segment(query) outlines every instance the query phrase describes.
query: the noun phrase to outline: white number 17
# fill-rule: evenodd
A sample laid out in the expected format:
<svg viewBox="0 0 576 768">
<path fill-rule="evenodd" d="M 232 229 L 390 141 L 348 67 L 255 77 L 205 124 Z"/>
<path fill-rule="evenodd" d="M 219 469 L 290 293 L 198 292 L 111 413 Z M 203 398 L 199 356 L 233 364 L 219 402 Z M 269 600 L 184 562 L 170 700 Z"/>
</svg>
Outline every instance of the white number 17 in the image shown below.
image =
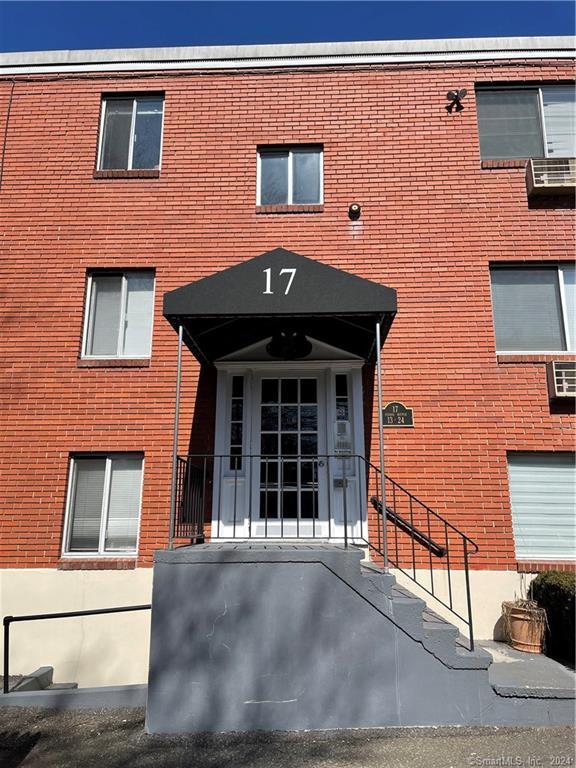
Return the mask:
<svg viewBox="0 0 576 768">
<path fill-rule="evenodd" d="M 282 268 L 279 273 L 279 277 L 285 274 L 290 274 L 288 281 L 285 291 L 285 295 L 289 294 L 296 272 L 296 268 Z M 266 274 L 266 286 L 263 294 L 273 295 L 273 291 L 271 287 L 271 268 L 268 268 L 262 271 Z"/>
</svg>

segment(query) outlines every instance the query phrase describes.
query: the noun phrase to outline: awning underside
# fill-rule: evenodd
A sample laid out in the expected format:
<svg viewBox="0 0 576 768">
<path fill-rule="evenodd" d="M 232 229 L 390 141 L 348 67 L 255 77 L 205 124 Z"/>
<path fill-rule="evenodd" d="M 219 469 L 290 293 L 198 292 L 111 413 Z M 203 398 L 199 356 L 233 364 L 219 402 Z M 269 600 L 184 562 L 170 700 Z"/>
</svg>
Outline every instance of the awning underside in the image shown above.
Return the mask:
<svg viewBox="0 0 576 768">
<path fill-rule="evenodd" d="M 282 249 L 277 249 L 165 294 L 164 299 L 164 316 L 176 330 L 183 325 L 185 343 L 201 363 L 211 363 L 235 351 L 256 343 L 281 331 L 298 332 L 367 360 L 375 353 L 375 329 L 377 321 L 381 323 L 381 342 L 385 339 L 396 312 L 396 292 L 390 288 Z"/>
<path fill-rule="evenodd" d="M 368 360 L 375 353 L 375 324 L 379 318 L 382 323 L 382 340 L 386 337 L 393 318 L 387 315 L 381 318 L 366 317 L 319 316 L 282 318 L 256 316 L 245 318 L 219 317 L 203 318 L 192 318 L 182 317 L 169 319 L 176 331 L 181 323 L 184 330 L 184 342 L 199 361 L 205 363 L 211 363 L 237 350 L 242 349 L 265 339 L 280 331 L 299 331 L 307 336 Z"/>
</svg>

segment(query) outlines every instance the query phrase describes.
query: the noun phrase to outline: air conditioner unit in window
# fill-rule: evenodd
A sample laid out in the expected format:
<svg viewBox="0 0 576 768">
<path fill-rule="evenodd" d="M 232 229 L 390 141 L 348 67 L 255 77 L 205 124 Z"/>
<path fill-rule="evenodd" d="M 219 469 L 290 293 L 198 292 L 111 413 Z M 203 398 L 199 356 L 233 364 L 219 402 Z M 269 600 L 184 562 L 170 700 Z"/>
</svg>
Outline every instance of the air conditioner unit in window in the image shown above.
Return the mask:
<svg viewBox="0 0 576 768">
<path fill-rule="evenodd" d="M 529 196 L 533 195 L 570 194 L 576 187 L 576 159 L 572 158 L 542 158 L 528 160 L 526 175 L 527 191 Z"/>
<path fill-rule="evenodd" d="M 576 361 L 555 361 L 548 364 L 548 384 L 549 394 L 551 399 L 567 398 L 576 398 Z"/>
</svg>

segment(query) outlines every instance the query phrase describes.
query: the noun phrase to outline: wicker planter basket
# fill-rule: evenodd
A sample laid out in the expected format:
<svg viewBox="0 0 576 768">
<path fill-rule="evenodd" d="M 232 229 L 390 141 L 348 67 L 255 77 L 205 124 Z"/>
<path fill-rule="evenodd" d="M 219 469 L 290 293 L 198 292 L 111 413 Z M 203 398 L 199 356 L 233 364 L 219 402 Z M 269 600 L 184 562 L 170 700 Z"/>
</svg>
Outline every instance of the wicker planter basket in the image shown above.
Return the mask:
<svg viewBox="0 0 576 768">
<path fill-rule="evenodd" d="M 502 609 L 507 640 L 512 647 L 518 650 L 530 653 L 541 653 L 543 649 L 546 625 L 546 615 L 545 610 L 532 601 L 524 600 L 502 603 Z"/>
</svg>

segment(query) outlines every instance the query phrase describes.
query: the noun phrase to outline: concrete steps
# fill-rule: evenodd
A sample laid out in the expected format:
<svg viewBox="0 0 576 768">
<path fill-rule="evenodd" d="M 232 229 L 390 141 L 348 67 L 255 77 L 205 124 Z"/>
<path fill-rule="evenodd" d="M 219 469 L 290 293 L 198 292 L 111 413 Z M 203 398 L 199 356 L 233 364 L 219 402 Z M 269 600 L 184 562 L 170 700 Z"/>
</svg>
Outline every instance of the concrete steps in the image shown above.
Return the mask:
<svg viewBox="0 0 576 768">
<path fill-rule="evenodd" d="M 28 675 L 24 675 L 17 680 L 11 688 L 11 693 L 33 692 L 40 691 L 60 691 L 78 689 L 78 683 L 53 683 L 53 667 L 49 666 L 45 666 L 38 669 Z"/>
<path fill-rule="evenodd" d="M 453 669 L 488 669 L 492 661 L 491 656 L 482 649 L 469 650 L 466 639 L 461 636 L 458 628 L 433 611 L 426 603 L 404 587 L 397 584 L 393 576 L 385 573 L 376 565 L 368 561 L 361 561 L 360 565 L 363 577 L 373 590 L 379 591 L 388 597 L 392 616 L 411 637 L 421 642 L 424 648 Z"/>
<path fill-rule="evenodd" d="M 456 627 L 372 563 L 361 563 L 364 552 L 358 547 L 327 543 L 245 542 L 240 544 L 220 542 L 155 553 L 152 607 L 151 648 L 146 727 L 150 733 L 178 733 L 210 731 L 294 730 L 403 725 L 500 725 L 572 723 L 574 702 L 567 698 L 509 693 L 496 690 L 488 676 L 493 657 L 480 647 L 471 653 Z"/>
</svg>

